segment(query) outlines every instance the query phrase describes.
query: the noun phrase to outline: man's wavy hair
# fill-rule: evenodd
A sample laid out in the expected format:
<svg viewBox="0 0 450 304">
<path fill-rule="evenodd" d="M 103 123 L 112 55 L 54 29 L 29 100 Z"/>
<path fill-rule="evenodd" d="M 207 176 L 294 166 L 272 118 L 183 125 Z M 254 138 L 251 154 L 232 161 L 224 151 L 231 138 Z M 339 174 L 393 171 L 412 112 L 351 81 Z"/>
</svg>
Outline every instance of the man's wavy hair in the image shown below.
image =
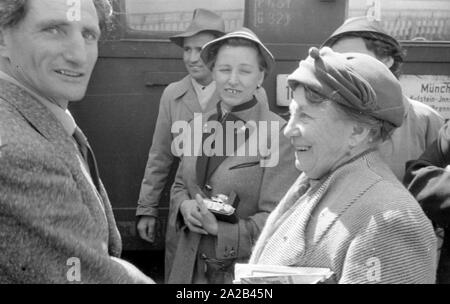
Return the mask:
<svg viewBox="0 0 450 304">
<path fill-rule="evenodd" d="M 19 24 L 25 17 L 27 13 L 28 9 L 28 0 L 0 0 L 0 28 L 10 28 L 15 26 Z M 99 19 L 99 26 L 102 31 L 107 29 L 111 22 L 111 18 L 113 10 L 111 5 L 110 0 L 92 0 L 96 8 Z"/>
</svg>

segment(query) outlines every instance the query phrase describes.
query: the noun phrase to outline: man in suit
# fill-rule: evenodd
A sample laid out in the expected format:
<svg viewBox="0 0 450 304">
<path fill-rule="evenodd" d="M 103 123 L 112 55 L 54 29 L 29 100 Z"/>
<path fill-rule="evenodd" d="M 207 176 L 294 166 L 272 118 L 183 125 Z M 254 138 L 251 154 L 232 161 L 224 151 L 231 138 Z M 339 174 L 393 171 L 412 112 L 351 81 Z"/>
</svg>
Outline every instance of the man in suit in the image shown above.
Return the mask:
<svg viewBox="0 0 450 304">
<path fill-rule="evenodd" d="M 86 139 L 67 109 L 68 102 L 82 99 L 98 55 L 98 39 L 111 13 L 111 6 L 107 0 L 79 0 L 79 5 L 59 0 L 3 0 L 0 4 L 0 135 L 1 139 L 0 164 L 0 283 L 150 283 L 154 282 L 131 264 L 118 258 L 121 252 L 121 240 L 116 225 L 109 200 L 99 177 L 94 156 Z"/>
</svg>

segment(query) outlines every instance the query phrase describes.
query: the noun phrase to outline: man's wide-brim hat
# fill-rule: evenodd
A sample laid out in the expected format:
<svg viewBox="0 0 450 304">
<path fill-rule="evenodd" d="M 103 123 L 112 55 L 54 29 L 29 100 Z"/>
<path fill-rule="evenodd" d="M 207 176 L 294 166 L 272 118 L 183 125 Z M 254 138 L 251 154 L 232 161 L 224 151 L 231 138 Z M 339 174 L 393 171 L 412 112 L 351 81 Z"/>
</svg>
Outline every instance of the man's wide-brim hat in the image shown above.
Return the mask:
<svg viewBox="0 0 450 304">
<path fill-rule="evenodd" d="M 211 69 L 213 59 L 214 61 L 215 59 L 219 48 L 212 47 L 218 44 L 222 45 L 226 40 L 234 38 L 239 38 L 247 40 L 254 42 L 263 58 L 266 66 L 265 77 L 268 75 L 273 68 L 275 63 L 274 57 L 270 51 L 267 48 L 259 39 L 254 32 L 247 28 L 243 27 L 243 28 L 229 33 L 223 36 L 209 42 L 204 45 L 201 52 L 201 57 L 204 63 L 208 65 Z"/>
<path fill-rule="evenodd" d="M 193 18 L 190 24 L 187 29 L 183 33 L 173 36 L 169 38 L 172 42 L 183 48 L 184 38 L 191 37 L 202 32 L 209 32 L 216 36 L 221 36 L 225 34 L 225 23 L 222 17 L 215 13 L 211 11 L 204 9 L 199 8 L 194 10 Z"/>
</svg>

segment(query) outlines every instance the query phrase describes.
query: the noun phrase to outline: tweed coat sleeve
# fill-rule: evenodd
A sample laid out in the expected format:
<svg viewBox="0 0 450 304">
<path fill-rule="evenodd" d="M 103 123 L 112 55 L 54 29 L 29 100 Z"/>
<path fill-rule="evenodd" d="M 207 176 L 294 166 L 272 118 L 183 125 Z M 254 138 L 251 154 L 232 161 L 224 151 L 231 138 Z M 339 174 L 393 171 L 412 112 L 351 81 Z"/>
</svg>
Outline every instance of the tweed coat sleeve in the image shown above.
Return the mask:
<svg viewBox="0 0 450 304">
<path fill-rule="evenodd" d="M 248 218 L 242 219 L 236 224 L 232 224 L 219 221 L 219 226 L 217 238 L 216 255 L 217 259 L 223 259 L 236 258 L 240 259 L 249 257 L 253 247 L 262 230 L 269 215 L 277 205 L 299 175 L 299 171 L 294 167 L 295 159 L 293 150 L 288 140 L 283 135 L 280 131 L 279 162 L 277 166 L 264 168 L 264 172 L 260 187 L 260 193 L 258 201 L 258 212 Z"/>
<path fill-rule="evenodd" d="M 435 282 L 436 264 L 436 241 L 432 236 L 429 223 L 418 208 L 392 208 L 392 206 L 405 206 L 409 199 L 405 196 L 403 201 L 390 202 L 386 205 L 391 208 L 380 208 L 373 213 L 368 221 L 354 236 L 346 252 L 341 275 L 339 283 L 428 283 Z M 371 208 L 366 206 L 356 221 L 366 221 L 365 212 L 372 213 Z"/>
<path fill-rule="evenodd" d="M 174 157 L 171 151 L 171 144 L 172 140 L 171 127 L 172 124 L 170 112 L 170 95 L 171 87 L 169 86 L 163 92 L 160 102 L 159 111 L 153 136 L 153 140 L 151 145 L 139 196 L 137 211 L 136 216 L 144 215 L 158 217 L 158 210 L 159 200 L 167 180 L 171 166 L 174 160 Z"/>
<path fill-rule="evenodd" d="M 112 258 L 108 253 L 107 242 L 103 236 L 106 232 L 103 223 L 99 223 L 97 210 L 92 209 L 92 205 L 84 201 L 70 170 L 52 152 L 42 148 L 35 149 L 32 154 L 23 144 L 7 143 L 0 151 L 0 283 L 142 283 L 152 281 L 130 264 L 116 258 Z M 80 268 L 78 277 L 76 270 L 77 264 Z"/>
</svg>

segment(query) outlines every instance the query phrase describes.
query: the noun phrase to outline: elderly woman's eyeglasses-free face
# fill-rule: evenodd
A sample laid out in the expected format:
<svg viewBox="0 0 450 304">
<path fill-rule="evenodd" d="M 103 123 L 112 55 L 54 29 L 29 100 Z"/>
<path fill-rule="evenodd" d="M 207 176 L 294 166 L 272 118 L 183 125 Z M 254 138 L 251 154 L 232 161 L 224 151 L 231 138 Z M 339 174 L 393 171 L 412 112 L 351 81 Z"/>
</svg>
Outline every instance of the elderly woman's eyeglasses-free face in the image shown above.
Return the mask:
<svg viewBox="0 0 450 304">
<path fill-rule="evenodd" d="M 285 129 L 285 136 L 289 138 L 295 150 L 295 154 L 296 160 L 295 164 L 298 169 L 302 171 L 309 177 L 315 179 L 319 179 L 347 160 L 349 153 L 349 141 L 353 132 L 354 124 L 347 120 L 345 120 L 335 107 L 332 101 L 327 100 L 319 103 L 308 101 L 304 86 L 298 86 L 294 91 L 294 97 L 290 105 L 290 109 L 291 117 Z"/>
</svg>

